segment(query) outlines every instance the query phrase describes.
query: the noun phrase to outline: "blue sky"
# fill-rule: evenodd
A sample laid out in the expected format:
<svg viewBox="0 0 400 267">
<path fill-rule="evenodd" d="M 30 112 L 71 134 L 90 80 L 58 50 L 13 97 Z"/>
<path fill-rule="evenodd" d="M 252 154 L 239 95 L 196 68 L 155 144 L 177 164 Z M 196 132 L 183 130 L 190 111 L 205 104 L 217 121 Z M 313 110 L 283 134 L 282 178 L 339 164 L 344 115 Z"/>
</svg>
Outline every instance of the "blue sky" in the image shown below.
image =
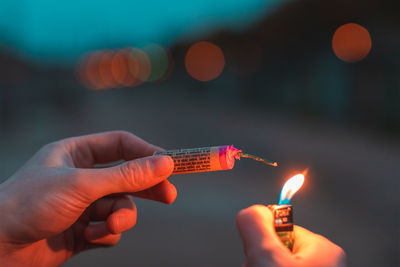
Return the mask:
<svg viewBox="0 0 400 267">
<path fill-rule="evenodd" d="M 241 30 L 255 21 L 275 7 L 277 3 L 282 3 L 282 0 L 238 0 L 147 0 L 143 1 L 121 0 L 108 1 L 104 0 L 17 0 L 1 0 L 0 7 L 0 42 L 25 56 L 35 59 L 45 59 L 68 60 L 76 58 L 86 51 L 97 49 L 140 45 L 154 42 L 169 45 L 179 39 L 212 30 L 219 27 L 228 27 Z"/>
</svg>

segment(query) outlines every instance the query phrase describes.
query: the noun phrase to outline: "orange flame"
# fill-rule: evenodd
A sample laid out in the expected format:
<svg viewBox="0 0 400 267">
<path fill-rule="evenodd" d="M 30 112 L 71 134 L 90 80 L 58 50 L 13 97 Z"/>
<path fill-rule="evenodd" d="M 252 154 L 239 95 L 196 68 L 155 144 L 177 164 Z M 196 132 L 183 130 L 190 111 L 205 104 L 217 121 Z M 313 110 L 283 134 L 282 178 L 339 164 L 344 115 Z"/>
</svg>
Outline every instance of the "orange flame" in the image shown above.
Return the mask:
<svg viewBox="0 0 400 267">
<path fill-rule="evenodd" d="M 294 176 L 289 179 L 284 185 L 281 191 L 279 203 L 280 205 L 285 204 L 289 204 L 291 199 L 296 192 L 300 189 L 304 182 L 304 174 L 302 173 Z"/>
</svg>

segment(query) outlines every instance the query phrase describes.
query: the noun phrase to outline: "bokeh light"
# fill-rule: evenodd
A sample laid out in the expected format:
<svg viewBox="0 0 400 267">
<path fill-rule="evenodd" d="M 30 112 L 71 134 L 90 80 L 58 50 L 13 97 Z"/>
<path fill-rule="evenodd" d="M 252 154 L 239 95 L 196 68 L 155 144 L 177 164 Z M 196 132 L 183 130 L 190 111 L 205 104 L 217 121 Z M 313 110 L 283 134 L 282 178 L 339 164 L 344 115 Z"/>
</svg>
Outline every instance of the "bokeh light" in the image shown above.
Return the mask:
<svg viewBox="0 0 400 267">
<path fill-rule="evenodd" d="M 346 62 L 356 62 L 361 60 L 365 58 L 369 53 L 371 49 L 372 45 L 371 37 L 367 29 L 366 29 L 360 25 L 353 23 L 349 23 L 339 27 L 335 32 L 332 39 L 332 47 L 335 54 L 338 58 Z"/>
<path fill-rule="evenodd" d="M 223 53 L 221 49 L 216 45 L 209 42 L 203 41 L 192 45 L 189 49 L 186 55 L 185 59 L 185 63 L 186 69 L 190 76 L 200 81 L 209 81 L 214 79 L 218 77 L 222 72 L 224 68 L 225 64 L 225 58 Z"/>
<path fill-rule="evenodd" d="M 167 49 L 160 45 L 156 44 L 151 44 L 140 49 L 133 47 L 115 50 L 100 50 L 89 53 L 82 57 L 77 66 L 77 74 L 78 78 L 85 87 L 96 90 L 123 87 L 134 87 L 146 82 L 153 82 L 165 80 L 171 72 L 173 65 L 172 56 Z"/>
<path fill-rule="evenodd" d="M 128 63 L 130 55 L 129 51 L 122 49 L 115 53 L 115 54 L 112 60 L 111 65 L 111 71 L 112 75 L 116 81 L 120 86 L 130 86 L 134 84 L 135 78 L 129 71 L 128 67 Z"/>
<path fill-rule="evenodd" d="M 131 48 L 130 51 L 129 59 L 128 64 L 128 68 L 130 73 L 135 79 L 133 86 L 137 86 L 141 84 L 147 80 L 150 74 L 152 68 L 150 60 L 148 56 L 143 50 L 135 48 Z"/>
<path fill-rule="evenodd" d="M 105 88 L 113 88 L 118 86 L 118 85 L 112 74 L 111 67 L 112 61 L 114 56 L 114 52 L 112 51 L 105 51 L 102 56 L 100 60 L 98 65 L 100 78 Z"/>
<path fill-rule="evenodd" d="M 89 56 L 86 62 L 84 70 L 85 70 L 86 79 L 90 85 L 90 87 L 89 88 L 97 90 L 101 89 L 105 89 L 106 87 L 103 83 L 100 76 L 99 69 L 99 63 L 103 55 L 103 51 L 96 51 Z"/>
<path fill-rule="evenodd" d="M 83 85 L 89 89 L 98 90 L 122 87 L 133 87 L 139 85 L 148 80 L 151 72 L 151 64 L 149 56 L 142 50 L 133 47 L 116 50 L 100 50 L 91 52 L 83 56 L 79 61 L 76 69 L 78 78 Z M 154 54 L 154 62 L 159 62 Z M 166 70 L 161 73 L 165 75 Z"/>
<path fill-rule="evenodd" d="M 149 58 L 151 66 L 151 70 L 150 74 L 146 80 L 150 82 L 157 81 L 163 78 L 165 74 L 166 74 L 169 67 L 169 58 L 167 52 L 167 50 L 163 47 L 157 44 L 151 44 L 142 48 L 142 50 L 146 53 Z"/>
</svg>

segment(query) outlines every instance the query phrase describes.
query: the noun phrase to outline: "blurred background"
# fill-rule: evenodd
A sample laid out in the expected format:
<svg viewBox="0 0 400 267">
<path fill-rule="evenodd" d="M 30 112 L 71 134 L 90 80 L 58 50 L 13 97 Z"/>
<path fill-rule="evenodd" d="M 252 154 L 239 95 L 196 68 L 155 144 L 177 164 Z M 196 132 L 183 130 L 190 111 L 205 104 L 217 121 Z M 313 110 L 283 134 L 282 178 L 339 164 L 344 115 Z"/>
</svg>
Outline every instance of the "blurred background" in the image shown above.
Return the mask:
<svg viewBox="0 0 400 267">
<path fill-rule="evenodd" d="M 235 216 L 238 211 L 253 204 L 272 204 L 277 202 L 281 186 L 287 178 L 309 167 L 309 172 L 304 185 L 293 200 L 296 223 L 325 236 L 342 247 L 347 253 L 349 266 L 400 266 L 400 236 L 400 182 L 400 31 L 399 2 L 386 0 L 321 1 L 317 0 L 221 0 L 163 1 L 103 0 L 71 1 L 27 0 L 21 1 L 1 0 L 0 9 L 0 181 L 7 179 L 44 144 L 67 137 L 117 129 L 130 131 L 151 142 L 168 149 L 185 148 L 233 144 L 247 152 L 278 161 L 281 166 L 274 168 L 249 160 L 241 160 L 232 171 L 173 176 L 169 179 L 178 187 L 178 199 L 170 206 L 137 199 L 138 225 L 124 236 L 116 247 L 83 253 L 69 261 L 65 266 L 239 266 L 245 261 L 240 240 L 235 227 Z"/>
</svg>

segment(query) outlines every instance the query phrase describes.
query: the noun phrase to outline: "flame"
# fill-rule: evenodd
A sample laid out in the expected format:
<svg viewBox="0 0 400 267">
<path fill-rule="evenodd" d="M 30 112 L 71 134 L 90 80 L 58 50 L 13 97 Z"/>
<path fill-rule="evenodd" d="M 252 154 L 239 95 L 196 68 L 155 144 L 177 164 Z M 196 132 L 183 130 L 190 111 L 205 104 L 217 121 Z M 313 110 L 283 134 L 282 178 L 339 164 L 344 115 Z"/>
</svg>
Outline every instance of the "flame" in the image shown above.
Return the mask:
<svg viewBox="0 0 400 267">
<path fill-rule="evenodd" d="M 279 203 L 280 205 L 285 204 L 289 204 L 291 199 L 296 192 L 300 189 L 304 182 L 304 174 L 302 173 L 303 174 L 298 174 L 290 178 L 284 185 L 281 191 Z"/>
</svg>

